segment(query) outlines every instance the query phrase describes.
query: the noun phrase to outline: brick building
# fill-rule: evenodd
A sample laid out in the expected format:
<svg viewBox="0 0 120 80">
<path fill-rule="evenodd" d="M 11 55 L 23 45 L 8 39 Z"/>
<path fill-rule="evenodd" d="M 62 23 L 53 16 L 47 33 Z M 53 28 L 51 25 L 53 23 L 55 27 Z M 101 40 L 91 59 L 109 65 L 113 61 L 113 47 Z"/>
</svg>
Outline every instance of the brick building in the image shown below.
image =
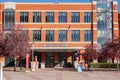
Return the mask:
<svg viewBox="0 0 120 80">
<path fill-rule="evenodd" d="M 45 62 L 45 66 L 48 67 L 61 67 L 66 66 L 69 64 L 68 63 L 73 65 L 76 60 L 76 56 L 79 57 L 81 63 L 85 61 L 81 54 L 84 54 L 85 50 L 85 46 L 92 43 L 97 46 L 99 50 L 101 48 L 101 44 L 105 42 L 107 39 L 114 38 L 114 34 L 118 36 L 119 31 L 118 26 L 118 5 L 117 1 L 106 0 L 102 1 L 102 0 L 97 1 L 93 0 L 92 2 L 86 3 L 28 3 L 10 2 L 0 3 L 0 27 L 6 29 L 12 28 L 10 27 L 12 26 L 16 26 L 20 25 L 22 29 L 23 30 L 27 30 L 29 35 L 30 35 L 30 42 L 32 45 L 31 49 L 33 53 L 32 57 L 33 56 L 37 55 L 39 63 L 40 62 Z M 7 63 L 4 64 L 7 65 Z"/>
</svg>

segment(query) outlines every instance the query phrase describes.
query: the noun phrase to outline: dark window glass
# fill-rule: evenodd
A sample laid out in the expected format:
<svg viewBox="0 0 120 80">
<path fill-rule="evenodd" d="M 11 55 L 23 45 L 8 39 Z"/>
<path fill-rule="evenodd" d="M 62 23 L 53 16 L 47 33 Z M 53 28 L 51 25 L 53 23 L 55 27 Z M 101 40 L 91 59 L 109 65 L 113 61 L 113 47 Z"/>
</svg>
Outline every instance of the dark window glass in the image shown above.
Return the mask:
<svg viewBox="0 0 120 80">
<path fill-rule="evenodd" d="M 14 28 L 15 24 L 15 11 L 12 9 L 5 9 L 4 12 L 4 29 L 10 29 Z"/>
<path fill-rule="evenodd" d="M 92 40 L 92 31 L 90 30 L 85 30 L 84 33 L 84 41 L 89 42 L 93 41 Z"/>
<path fill-rule="evenodd" d="M 71 36 L 72 40 L 73 41 L 77 41 L 75 42 L 80 41 L 80 31 L 78 30 L 72 30 L 72 34 L 71 32 L 72 36 L 71 34 L 72 38 Z"/>
<path fill-rule="evenodd" d="M 41 13 L 39 12 L 33 12 L 33 22 L 41 22 Z"/>
<path fill-rule="evenodd" d="M 28 12 L 20 12 L 20 22 L 28 22 Z"/>
<path fill-rule="evenodd" d="M 33 41 L 41 41 L 41 30 L 33 30 Z"/>
<path fill-rule="evenodd" d="M 46 30 L 46 41 L 54 41 L 54 30 Z"/>
<path fill-rule="evenodd" d="M 59 22 L 62 22 L 60 23 L 64 22 L 63 23 L 66 22 L 67 22 L 67 13 L 65 12 L 59 12 Z"/>
<path fill-rule="evenodd" d="M 59 30 L 59 41 L 63 41 L 63 42 L 67 41 L 67 31 L 65 30 Z"/>
<path fill-rule="evenodd" d="M 78 12 L 72 12 L 71 21 L 72 22 L 76 22 L 74 23 L 80 22 L 80 13 Z"/>
<path fill-rule="evenodd" d="M 85 12 L 84 15 L 84 21 L 85 23 L 89 23 L 92 22 L 92 12 Z"/>
<path fill-rule="evenodd" d="M 46 12 L 46 22 L 54 22 L 54 12 Z"/>
</svg>

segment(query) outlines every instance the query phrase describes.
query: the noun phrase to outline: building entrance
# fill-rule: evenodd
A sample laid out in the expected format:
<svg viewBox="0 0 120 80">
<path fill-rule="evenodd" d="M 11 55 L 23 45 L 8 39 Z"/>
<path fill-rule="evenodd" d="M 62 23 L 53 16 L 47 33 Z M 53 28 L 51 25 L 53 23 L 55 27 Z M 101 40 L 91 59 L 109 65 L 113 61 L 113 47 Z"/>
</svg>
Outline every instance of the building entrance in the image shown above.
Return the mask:
<svg viewBox="0 0 120 80">
<path fill-rule="evenodd" d="M 54 54 L 52 53 L 46 53 L 46 68 L 50 68 L 54 67 Z"/>
<path fill-rule="evenodd" d="M 40 65 L 41 61 L 41 53 L 37 51 L 34 51 L 34 59 L 36 55 L 37 57 L 37 59 L 39 63 L 39 66 L 38 66 L 40 69 L 41 63 Z"/>
<path fill-rule="evenodd" d="M 66 67 L 67 61 L 67 57 L 66 53 L 59 53 L 59 66 L 62 67 Z"/>
</svg>

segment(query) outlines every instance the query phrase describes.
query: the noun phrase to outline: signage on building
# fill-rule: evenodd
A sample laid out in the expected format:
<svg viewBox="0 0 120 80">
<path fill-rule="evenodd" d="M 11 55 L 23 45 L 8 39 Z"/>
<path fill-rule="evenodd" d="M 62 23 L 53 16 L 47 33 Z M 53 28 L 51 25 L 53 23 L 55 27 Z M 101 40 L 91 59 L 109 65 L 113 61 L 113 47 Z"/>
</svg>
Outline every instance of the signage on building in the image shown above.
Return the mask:
<svg viewBox="0 0 120 80">
<path fill-rule="evenodd" d="M 68 47 L 68 45 L 66 44 L 44 44 L 44 47 Z"/>
</svg>

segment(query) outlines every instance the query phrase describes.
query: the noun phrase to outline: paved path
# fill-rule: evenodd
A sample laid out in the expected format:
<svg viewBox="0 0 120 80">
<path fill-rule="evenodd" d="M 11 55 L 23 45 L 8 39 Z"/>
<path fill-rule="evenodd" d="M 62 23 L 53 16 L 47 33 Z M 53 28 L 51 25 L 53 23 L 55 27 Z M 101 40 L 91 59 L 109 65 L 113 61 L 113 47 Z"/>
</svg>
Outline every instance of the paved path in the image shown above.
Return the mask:
<svg viewBox="0 0 120 80">
<path fill-rule="evenodd" d="M 79 73 L 76 71 L 72 69 L 68 69 L 56 68 L 57 69 L 53 68 L 51 69 L 38 69 L 37 71 L 27 72 L 29 73 L 22 72 L 6 71 L 4 71 L 4 80 L 120 80 L 120 73 L 118 73 L 115 71 L 99 71 L 89 72 L 91 71 L 87 72 L 84 72 L 80 73 L 79 71 Z"/>
</svg>

